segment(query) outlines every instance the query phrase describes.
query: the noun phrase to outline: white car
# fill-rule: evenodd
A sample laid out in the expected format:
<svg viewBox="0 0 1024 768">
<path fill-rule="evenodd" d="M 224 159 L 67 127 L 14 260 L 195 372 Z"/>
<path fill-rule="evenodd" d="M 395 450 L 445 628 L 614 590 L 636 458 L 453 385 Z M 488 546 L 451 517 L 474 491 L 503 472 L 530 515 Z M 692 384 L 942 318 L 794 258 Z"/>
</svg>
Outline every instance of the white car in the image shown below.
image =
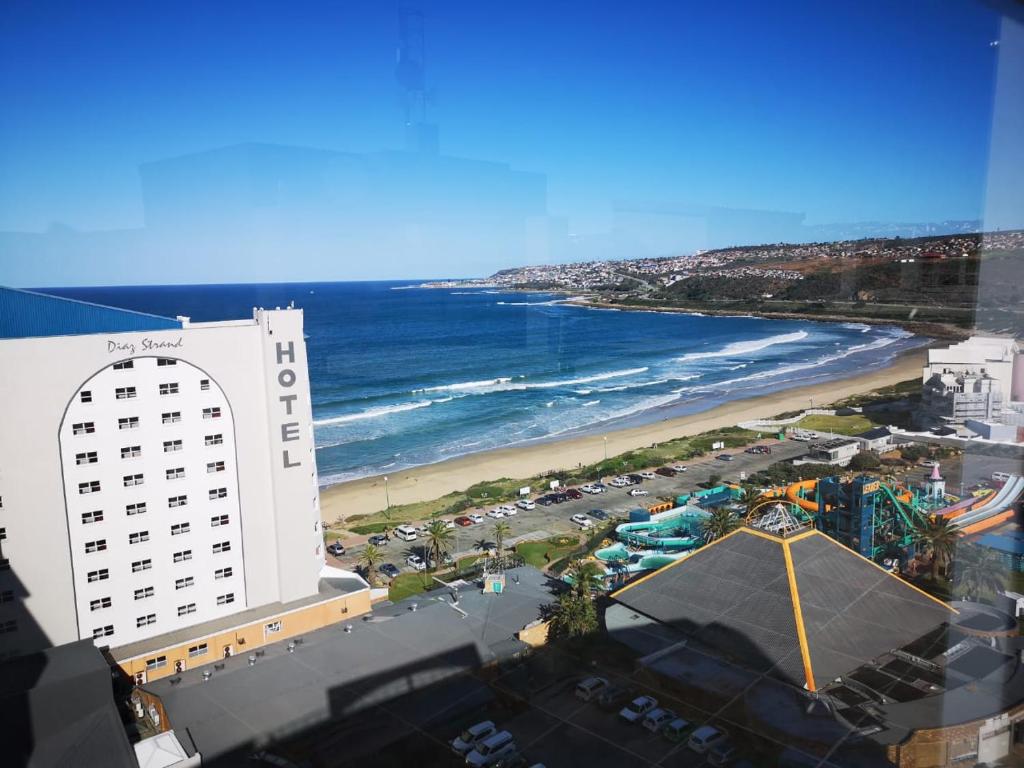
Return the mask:
<svg viewBox="0 0 1024 768">
<path fill-rule="evenodd" d="M 688 469 L 688 467 L 684 465 L 675 465 L 670 468 L 675 472 L 678 473 L 686 472 Z"/>
<path fill-rule="evenodd" d="M 536 505 L 533 501 L 526 499 L 522 499 L 517 502 L 516 506 L 521 509 L 527 511 L 535 509 Z"/>
<path fill-rule="evenodd" d="M 617 477 L 610 481 L 608 484 L 614 487 L 619 488 L 625 487 L 630 484 L 630 482 L 620 477 Z"/>
<path fill-rule="evenodd" d="M 505 516 L 508 517 L 516 516 L 519 510 L 514 506 L 500 507 L 499 509 L 504 512 Z"/>
<path fill-rule="evenodd" d="M 649 495 L 649 491 L 641 488 L 634 488 L 628 491 L 629 495 L 634 497 L 647 496 Z"/>
<path fill-rule="evenodd" d="M 449 530 L 453 530 L 457 527 L 453 520 L 443 520 L 444 525 L 445 529 Z"/>
<path fill-rule="evenodd" d="M 577 684 L 575 688 L 575 697 L 584 701 L 590 701 L 609 687 L 609 683 L 607 679 L 600 677 L 588 677 Z"/>
<path fill-rule="evenodd" d="M 688 747 L 693 751 L 699 754 L 704 754 L 717 744 L 727 738 L 726 733 L 714 727 L 705 725 L 695 730 L 688 740 Z"/>
<path fill-rule="evenodd" d="M 644 471 L 639 473 L 642 478 L 650 480 L 655 479 L 655 473 L 648 471 Z"/>
<path fill-rule="evenodd" d="M 578 525 L 582 528 L 587 528 L 592 526 L 592 522 L 589 517 L 581 513 L 573 515 L 570 519 L 572 522 Z"/>
<path fill-rule="evenodd" d="M 459 736 L 450 742 L 452 749 L 459 754 L 464 755 L 472 751 L 477 744 L 495 734 L 497 731 L 495 724 L 491 721 L 484 721 L 471 726 L 463 731 Z"/>
<path fill-rule="evenodd" d="M 505 512 L 499 509 L 493 509 L 486 513 L 487 517 L 495 519 L 500 519 L 506 516 Z"/>
<path fill-rule="evenodd" d="M 407 565 L 418 571 L 422 571 L 426 570 L 426 564 L 420 556 L 416 555 L 410 555 L 406 561 Z"/>
<path fill-rule="evenodd" d="M 670 709 L 659 707 L 648 713 L 644 718 L 642 724 L 644 728 L 653 733 L 658 733 L 666 725 L 676 719 L 676 714 Z"/>
<path fill-rule="evenodd" d="M 501 731 L 477 743 L 473 750 L 465 758 L 466 765 L 472 768 L 485 768 L 499 762 L 503 758 L 517 751 L 516 745 L 512 734 L 507 731 Z"/>
<path fill-rule="evenodd" d="M 619 716 L 630 723 L 634 723 L 638 722 L 651 711 L 657 708 L 658 703 L 657 700 L 649 696 L 642 696 L 635 699 L 620 710 Z"/>
<path fill-rule="evenodd" d="M 588 494 L 598 494 L 603 490 L 599 487 L 591 484 L 587 484 L 580 487 L 581 491 Z"/>
<path fill-rule="evenodd" d="M 474 524 L 479 524 L 483 522 L 484 518 L 480 514 L 476 513 L 472 513 L 465 516 Z"/>
</svg>

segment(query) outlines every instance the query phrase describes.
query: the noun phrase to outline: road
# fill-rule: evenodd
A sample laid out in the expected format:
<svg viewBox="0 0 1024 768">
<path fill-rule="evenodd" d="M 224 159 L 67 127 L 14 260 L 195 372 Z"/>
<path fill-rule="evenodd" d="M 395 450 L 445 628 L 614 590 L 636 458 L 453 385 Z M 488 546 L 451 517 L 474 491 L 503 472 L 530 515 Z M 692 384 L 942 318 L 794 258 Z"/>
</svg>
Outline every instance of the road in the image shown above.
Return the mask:
<svg viewBox="0 0 1024 768">
<path fill-rule="evenodd" d="M 545 507 L 538 505 L 531 511 L 520 510 L 515 516 L 503 519 L 512 529 L 506 536 L 506 540 L 532 535 L 537 538 L 566 533 L 579 534 L 580 528 L 569 520 L 576 513 L 586 514 L 595 509 L 602 509 L 611 517 L 627 518 L 630 510 L 658 502 L 659 497 L 670 498 L 699 489 L 713 474 L 720 474 L 724 480 L 737 481 L 776 462 L 793 459 L 806 453 L 808 444 L 789 441 L 766 440 L 761 443 L 772 447 L 772 454 L 746 454 L 740 449 L 728 450 L 735 460 L 727 462 L 710 455 L 685 463 L 689 470 L 671 479 L 658 475 L 639 486 L 650 492 L 648 497 L 631 497 L 626 489 L 609 488 L 605 493 L 594 495 L 584 494 L 583 498 Z M 485 516 L 483 524 L 454 528 L 453 557 L 457 558 L 482 551 L 477 543 L 493 542 L 493 531 L 496 520 Z M 406 542 L 393 538 L 382 547 L 387 561 L 405 571 L 412 571 L 405 564 L 406 556 L 419 554 L 423 541 Z M 359 562 L 364 546 L 361 540 L 351 544 L 346 541 L 346 555 L 336 559 L 328 554 L 328 563 L 353 570 Z"/>
</svg>

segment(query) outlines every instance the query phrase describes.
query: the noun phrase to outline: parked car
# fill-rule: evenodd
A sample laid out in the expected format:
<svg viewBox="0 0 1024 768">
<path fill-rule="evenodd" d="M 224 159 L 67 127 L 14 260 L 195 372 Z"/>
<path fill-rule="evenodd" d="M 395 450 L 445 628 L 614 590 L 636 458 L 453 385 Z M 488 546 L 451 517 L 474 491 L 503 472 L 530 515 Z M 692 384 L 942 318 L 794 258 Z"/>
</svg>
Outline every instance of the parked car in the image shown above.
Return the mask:
<svg viewBox="0 0 1024 768">
<path fill-rule="evenodd" d="M 670 722 L 676 719 L 676 713 L 670 709 L 659 707 L 649 712 L 643 719 L 642 724 L 644 728 L 653 733 L 657 733 L 666 725 Z"/>
<path fill-rule="evenodd" d="M 456 523 L 452 520 L 443 520 L 445 525 L 445 529 L 450 530 L 454 529 L 456 527 Z"/>
<path fill-rule="evenodd" d="M 592 509 L 589 513 L 590 517 L 594 519 L 602 521 L 608 519 L 608 513 L 601 509 Z"/>
<path fill-rule="evenodd" d="M 591 527 L 592 523 L 591 520 L 585 515 L 580 513 L 576 513 L 570 518 L 571 522 L 576 524 L 583 528 Z"/>
<path fill-rule="evenodd" d="M 495 519 L 501 519 L 506 516 L 505 512 L 499 509 L 492 509 L 486 513 L 486 516 Z"/>
<path fill-rule="evenodd" d="M 461 527 L 467 527 L 473 525 L 473 523 L 468 517 L 464 516 L 459 516 L 454 519 L 455 524 Z"/>
<path fill-rule="evenodd" d="M 376 546 L 382 546 L 387 544 L 391 540 L 387 534 L 375 534 L 368 537 L 367 543 Z"/>
<path fill-rule="evenodd" d="M 477 743 L 474 748 L 466 757 L 466 764 L 472 768 L 487 768 L 495 763 L 503 757 L 518 750 L 511 732 L 501 731 Z"/>
<path fill-rule="evenodd" d="M 716 458 L 723 461 L 734 461 L 734 456 L 730 454 L 719 454 Z"/>
<path fill-rule="evenodd" d="M 406 560 L 407 565 L 418 571 L 423 571 L 427 568 L 425 561 L 418 555 L 410 555 Z"/>
<path fill-rule="evenodd" d="M 595 494 L 600 492 L 591 484 L 588 484 L 581 486 L 580 490 L 585 493 L 590 494 Z"/>
<path fill-rule="evenodd" d="M 493 735 L 497 732 L 495 724 L 491 721 L 482 721 L 471 726 L 463 731 L 460 735 L 450 742 L 452 749 L 459 754 L 464 755 L 472 751 L 476 744 Z"/>
<path fill-rule="evenodd" d="M 676 718 L 665 725 L 662 730 L 662 734 L 670 741 L 678 743 L 684 740 L 689 734 L 693 727 L 690 722 L 682 718 Z"/>
<path fill-rule="evenodd" d="M 630 481 L 633 484 L 638 484 L 642 483 L 645 478 L 641 474 L 635 473 L 630 474 L 626 475 L 626 479 Z"/>
<path fill-rule="evenodd" d="M 710 765 L 717 766 L 724 766 L 728 765 L 734 760 L 737 755 L 737 747 L 732 741 L 726 738 L 713 745 L 708 752 L 708 761 Z"/>
<path fill-rule="evenodd" d="M 516 506 L 521 509 L 527 511 L 535 509 L 536 504 L 532 501 L 527 499 L 522 499 L 516 502 Z"/>
<path fill-rule="evenodd" d="M 605 690 L 609 687 L 609 683 L 606 678 L 593 676 L 580 681 L 575 688 L 575 697 L 585 701 L 590 701 L 596 698 Z"/>
<path fill-rule="evenodd" d="M 650 480 L 655 478 L 655 473 L 648 471 L 643 471 L 638 474 L 644 479 Z"/>
<path fill-rule="evenodd" d="M 653 697 L 644 695 L 636 698 L 620 710 L 619 716 L 630 723 L 636 723 L 641 721 L 643 717 L 656 708 L 658 703 Z"/>
<path fill-rule="evenodd" d="M 606 491 L 607 487 L 604 483 L 600 482 L 596 482 L 591 485 L 597 493 L 602 493 Z"/>
<path fill-rule="evenodd" d="M 397 577 L 400 573 L 399 569 L 394 565 L 390 563 L 384 563 L 378 567 L 378 571 L 388 577 L 393 578 Z"/>
<path fill-rule="evenodd" d="M 674 472 L 679 473 L 687 472 L 688 468 L 686 465 L 681 465 L 677 464 L 672 466 L 671 468 Z"/>
<path fill-rule="evenodd" d="M 569 497 L 563 492 L 557 492 L 552 494 L 553 500 L 556 504 L 560 504 L 566 502 Z"/>
<path fill-rule="evenodd" d="M 649 491 L 639 488 L 633 488 L 628 491 L 629 495 L 634 497 L 647 496 L 649 495 Z"/>
<path fill-rule="evenodd" d="M 483 523 L 484 519 L 480 514 L 474 513 L 470 513 L 472 514 L 467 515 L 468 519 L 474 524 L 478 524 Z"/>
<path fill-rule="evenodd" d="M 340 542 L 336 541 L 331 544 L 327 546 L 327 552 L 336 557 L 344 556 L 346 551 L 344 546 Z"/>
<path fill-rule="evenodd" d="M 727 738 L 727 733 L 712 726 L 705 725 L 698 728 L 692 733 L 688 741 L 688 747 L 693 751 L 699 754 L 705 754 L 714 746 L 721 741 Z"/>
<path fill-rule="evenodd" d="M 396 537 L 405 541 L 415 541 L 417 537 L 417 529 L 410 525 L 404 524 L 396 527 L 394 530 Z"/>
<path fill-rule="evenodd" d="M 599 707 L 605 711 L 615 711 L 619 709 L 634 698 L 634 692 L 630 689 L 623 686 L 616 685 L 612 685 L 602 691 L 598 696 L 596 700 Z"/>
<path fill-rule="evenodd" d="M 656 474 L 667 477 L 675 477 L 676 473 L 671 467 L 661 467 L 655 470 Z"/>
<path fill-rule="evenodd" d="M 626 486 L 630 484 L 628 480 L 620 477 L 616 477 L 608 483 L 611 486 L 617 488 L 621 488 Z"/>
<path fill-rule="evenodd" d="M 583 498 L 581 491 L 574 488 L 571 488 L 566 490 L 565 494 L 569 499 L 576 500 Z"/>
<path fill-rule="evenodd" d="M 538 498 L 536 503 L 546 507 L 554 503 L 554 498 L 550 495 L 545 495 Z"/>
</svg>

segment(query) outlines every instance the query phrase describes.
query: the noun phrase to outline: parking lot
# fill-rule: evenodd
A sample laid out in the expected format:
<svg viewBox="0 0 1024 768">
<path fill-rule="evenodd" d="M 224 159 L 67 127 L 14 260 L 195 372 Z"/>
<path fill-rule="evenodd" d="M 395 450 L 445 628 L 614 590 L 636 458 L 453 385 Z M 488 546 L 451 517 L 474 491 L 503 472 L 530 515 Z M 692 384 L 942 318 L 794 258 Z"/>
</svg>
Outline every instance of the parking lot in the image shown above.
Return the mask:
<svg viewBox="0 0 1024 768">
<path fill-rule="evenodd" d="M 603 509 L 610 518 L 627 518 L 630 510 L 655 503 L 662 498 L 674 500 L 676 496 L 698 490 L 715 473 L 726 480 L 736 481 L 779 461 L 795 458 L 806 453 L 807 445 L 799 442 L 768 440 L 761 443 L 772 447 L 772 454 L 748 454 L 739 449 L 726 451 L 735 458 L 727 462 L 710 455 L 686 463 L 687 471 L 671 478 L 657 475 L 639 485 L 650 493 L 644 497 L 631 497 L 628 488 L 618 489 L 609 487 L 603 494 L 583 494 L 583 498 L 545 507 L 538 504 L 533 510 L 518 510 L 514 516 L 502 519 L 512 529 L 505 537 L 506 541 L 527 538 L 542 538 L 565 533 L 579 534 L 581 528 L 570 520 L 575 513 L 588 515 L 592 509 Z M 456 526 L 453 532 L 453 554 L 455 558 L 480 552 L 485 544 L 493 544 L 493 531 L 496 520 L 484 515 L 491 507 L 462 512 L 462 516 L 473 511 L 484 516 L 483 522 L 467 527 Z M 419 554 L 422 541 L 406 542 L 393 537 L 381 547 L 387 561 L 404 571 L 413 570 L 404 563 L 410 554 Z M 339 558 L 327 557 L 339 566 L 352 569 L 358 565 L 364 546 L 362 536 L 357 543 L 342 540 L 346 547 L 346 554 Z M 602 478 L 605 483 L 612 478 Z"/>
</svg>

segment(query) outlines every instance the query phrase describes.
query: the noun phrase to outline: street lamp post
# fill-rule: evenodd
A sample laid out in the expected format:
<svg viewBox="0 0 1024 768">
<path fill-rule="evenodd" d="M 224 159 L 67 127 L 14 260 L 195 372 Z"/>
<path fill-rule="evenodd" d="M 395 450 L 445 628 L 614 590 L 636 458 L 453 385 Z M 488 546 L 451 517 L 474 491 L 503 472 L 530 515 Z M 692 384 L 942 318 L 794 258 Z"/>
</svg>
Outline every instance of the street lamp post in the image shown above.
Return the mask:
<svg viewBox="0 0 1024 768">
<path fill-rule="evenodd" d="M 390 505 L 388 485 L 388 476 L 383 477 L 386 502 L 386 508 L 390 510 Z"/>
<path fill-rule="evenodd" d="M 607 461 L 608 457 L 607 448 L 608 440 L 607 436 L 603 436 L 604 452 L 604 460 Z"/>
</svg>

